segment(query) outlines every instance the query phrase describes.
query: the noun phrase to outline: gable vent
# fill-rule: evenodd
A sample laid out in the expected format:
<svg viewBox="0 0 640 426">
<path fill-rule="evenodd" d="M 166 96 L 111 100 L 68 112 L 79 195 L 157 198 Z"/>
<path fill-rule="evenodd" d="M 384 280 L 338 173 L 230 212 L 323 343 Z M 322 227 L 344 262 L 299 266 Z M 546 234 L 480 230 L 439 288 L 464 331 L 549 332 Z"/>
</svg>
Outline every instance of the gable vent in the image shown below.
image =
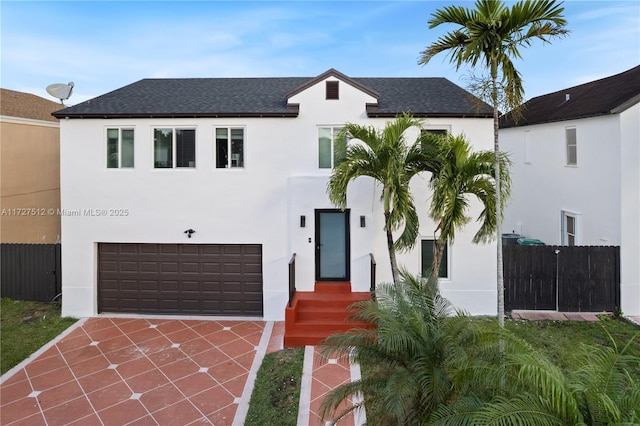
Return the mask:
<svg viewBox="0 0 640 426">
<path fill-rule="evenodd" d="M 326 99 L 335 99 L 335 100 L 339 99 L 339 81 L 327 81 L 326 84 Z"/>
</svg>

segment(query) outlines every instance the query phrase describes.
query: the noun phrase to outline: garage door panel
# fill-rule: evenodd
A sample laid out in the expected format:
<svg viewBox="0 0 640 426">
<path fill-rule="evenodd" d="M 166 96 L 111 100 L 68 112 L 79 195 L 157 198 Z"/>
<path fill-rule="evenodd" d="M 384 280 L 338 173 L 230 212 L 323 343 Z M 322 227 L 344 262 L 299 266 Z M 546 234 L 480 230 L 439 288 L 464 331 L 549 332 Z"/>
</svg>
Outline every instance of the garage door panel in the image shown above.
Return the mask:
<svg viewBox="0 0 640 426">
<path fill-rule="evenodd" d="M 161 272 L 164 274 L 169 273 L 177 273 L 179 269 L 178 268 L 178 262 L 174 262 L 162 261 L 160 265 Z"/>
<path fill-rule="evenodd" d="M 200 256 L 201 254 L 201 249 L 199 245 L 181 245 L 180 247 L 180 251 L 183 256 L 190 256 L 188 255 Z"/>
<path fill-rule="evenodd" d="M 135 244 L 122 244 L 119 249 L 119 254 L 124 254 L 122 255 L 131 254 L 138 254 L 138 246 Z"/>
<path fill-rule="evenodd" d="M 181 271 L 183 274 L 186 273 L 198 274 L 199 272 L 199 266 L 200 264 L 196 262 L 182 262 L 180 266 L 181 266 Z"/>
<path fill-rule="evenodd" d="M 262 315 L 262 249 L 261 245 L 169 244 L 124 244 L 102 243 L 98 245 L 99 252 L 98 303 L 100 312 L 158 313 L 163 314 Z"/>
<path fill-rule="evenodd" d="M 156 273 L 159 271 L 159 267 L 158 262 L 150 261 L 141 261 L 140 264 L 140 272 L 149 273 Z"/>
<path fill-rule="evenodd" d="M 166 281 L 162 280 L 164 281 L 160 281 L 160 285 L 159 289 L 161 293 L 179 292 L 180 288 L 178 281 Z"/>
<path fill-rule="evenodd" d="M 212 255 L 216 257 L 220 256 L 222 246 L 220 245 L 201 245 L 201 251 L 203 255 Z"/>
<path fill-rule="evenodd" d="M 118 262 L 114 261 L 105 260 L 100 263 L 100 271 L 107 272 L 113 272 L 117 271 L 118 266 Z"/>
<path fill-rule="evenodd" d="M 178 246 L 177 244 L 159 244 L 161 245 L 157 245 L 159 252 L 159 254 L 164 255 L 177 255 L 179 251 Z"/>
<path fill-rule="evenodd" d="M 206 262 L 202 264 L 202 269 L 203 267 L 202 273 L 209 274 L 220 274 L 220 272 L 222 268 L 220 263 Z"/>
<path fill-rule="evenodd" d="M 144 255 L 146 254 L 151 255 L 157 255 L 158 253 L 158 245 L 156 244 L 140 244 L 138 245 L 137 245 L 139 249 L 139 254 Z"/>
</svg>

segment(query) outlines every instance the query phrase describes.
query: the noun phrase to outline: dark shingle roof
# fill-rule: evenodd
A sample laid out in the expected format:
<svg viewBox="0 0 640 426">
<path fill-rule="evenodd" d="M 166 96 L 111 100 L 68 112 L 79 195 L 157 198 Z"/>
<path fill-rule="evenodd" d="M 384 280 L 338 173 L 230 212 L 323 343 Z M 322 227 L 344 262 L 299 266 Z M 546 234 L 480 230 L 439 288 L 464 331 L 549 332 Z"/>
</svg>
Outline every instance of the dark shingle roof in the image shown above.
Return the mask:
<svg viewBox="0 0 640 426">
<path fill-rule="evenodd" d="M 537 124 L 612 114 L 619 112 L 635 104 L 640 102 L 640 65 L 625 72 L 605 78 L 534 98 L 526 102 L 522 110 L 522 117 L 516 122 L 509 113 L 500 118 L 500 127 L 505 128 Z"/>
<path fill-rule="evenodd" d="M 61 106 L 59 103 L 28 93 L 5 89 L 0 89 L 0 115 L 23 118 L 47 121 L 58 122 L 58 120 L 52 116 L 52 112 L 59 110 Z"/>
<path fill-rule="evenodd" d="M 287 96 L 315 78 L 304 77 L 285 77 L 281 78 L 197 78 L 175 79 L 144 79 L 106 94 L 54 113 L 56 117 L 82 118 L 101 117 L 105 118 L 128 117 L 208 117 L 297 116 L 298 110 L 296 105 L 287 104 Z M 409 111 L 419 116 L 457 116 L 490 117 L 492 113 L 491 107 L 444 78 L 350 78 L 351 82 L 369 89 L 369 93 L 379 95 L 377 105 L 367 107 L 370 116 L 394 116 L 399 113 Z"/>
</svg>

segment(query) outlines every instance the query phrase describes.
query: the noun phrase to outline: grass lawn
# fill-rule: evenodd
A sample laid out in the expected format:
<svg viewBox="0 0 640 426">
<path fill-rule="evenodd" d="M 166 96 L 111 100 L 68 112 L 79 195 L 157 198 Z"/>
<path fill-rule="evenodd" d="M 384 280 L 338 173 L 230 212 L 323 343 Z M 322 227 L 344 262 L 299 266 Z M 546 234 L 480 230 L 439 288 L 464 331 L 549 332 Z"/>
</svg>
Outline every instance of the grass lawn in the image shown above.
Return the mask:
<svg viewBox="0 0 640 426">
<path fill-rule="evenodd" d="M 304 348 L 293 348 L 271 353 L 266 355 L 258 372 L 245 424 L 258 426 L 269 425 L 295 426 L 297 422 L 301 378 L 304 354 Z"/>
<path fill-rule="evenodd" d="M 19 363 L 62 332 L 77 320 L 71 318 L 60 318 L 60 303 L 53 303 L 22 301 L 15 301 L 5 298 L 1 298 L 0 306 L 0 374 L 3 374 Z"/>
<path fill-rule="evenodd" d="M 640 327 L 623 319 L 616 319 L 610 316 L 601 316 L 600 322 L 552 321 L 529 321 L 513 320 L 505 321 L 505 325 L 508 329 L 528 342 L 546 355 L 565 371 L 570 371 L 573 367 L 573 357 L 582 345 L 599 345 L 608 346 L 612 345 L 609 335 L 614 339 L 618 347 L 623 347 L 630 341 L 631 337 L 640 332 Z M 640 357 L 640 336 L 638 336 L 630 348 L 630 354 Z"/>
</svg>

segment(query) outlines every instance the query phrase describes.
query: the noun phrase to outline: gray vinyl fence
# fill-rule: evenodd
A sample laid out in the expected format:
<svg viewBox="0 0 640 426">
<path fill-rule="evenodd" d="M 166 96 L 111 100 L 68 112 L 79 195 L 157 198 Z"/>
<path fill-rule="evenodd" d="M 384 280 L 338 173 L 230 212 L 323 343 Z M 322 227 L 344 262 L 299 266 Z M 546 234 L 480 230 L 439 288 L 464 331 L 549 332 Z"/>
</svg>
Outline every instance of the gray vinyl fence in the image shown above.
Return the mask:
<svg viewBox="0 0 640 426">
<path fill-rule="evenodd" d="M 0 247 L 0 296 L 16 300 L 50 301 L 56 298 L 61 292 L 61 244 L 10 244 L 2 243 Z"/>
<path fill-rule="evenodd" d="M 503 250 L 505 294 L 505 310 L 550 310 L 564 312 L 615 312 L 620 306 L 620 246 L 544 246 L 504 245 Z"/>
</svg>

